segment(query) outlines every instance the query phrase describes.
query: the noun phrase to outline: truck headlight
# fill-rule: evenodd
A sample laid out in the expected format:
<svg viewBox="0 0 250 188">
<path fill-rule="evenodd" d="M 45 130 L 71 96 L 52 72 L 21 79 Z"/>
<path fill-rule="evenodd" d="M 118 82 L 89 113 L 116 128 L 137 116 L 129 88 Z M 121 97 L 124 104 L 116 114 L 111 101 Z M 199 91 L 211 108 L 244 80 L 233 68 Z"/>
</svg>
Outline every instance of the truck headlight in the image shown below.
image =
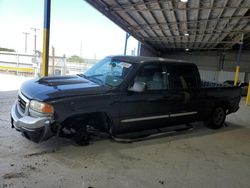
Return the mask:
<svg viewBox="0 0 250 188">
<path fill-rule="evenodd" d="M 33 110 L 41 113 L 52 114 L 54 113 L 54 109 L 53 106 L 47 103 L 41 102 L 35 100 L 31 100 L 30 104 L 30 108 Z"/>
</svg>

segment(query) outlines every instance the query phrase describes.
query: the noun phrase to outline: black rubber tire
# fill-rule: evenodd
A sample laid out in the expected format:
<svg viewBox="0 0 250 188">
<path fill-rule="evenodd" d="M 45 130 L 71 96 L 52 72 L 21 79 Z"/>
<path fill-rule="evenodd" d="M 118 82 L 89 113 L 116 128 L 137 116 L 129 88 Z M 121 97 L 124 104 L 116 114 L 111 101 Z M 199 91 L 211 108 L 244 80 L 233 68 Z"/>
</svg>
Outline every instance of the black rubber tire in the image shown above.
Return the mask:
<svg viewBox="0 0 250 188">
<path fill-rule="evenodd" d="M 207 123 L 207 127 L 211 128 L 212 129 L 218 129 L 222 127 L 225 121 L 226 117 L 226 112 L 225 108 L 222 107 L 222 106 L 219 106 L 215 107 L 211 114 L 209 121 Z"/>
<path fill-rule="evenodd" d="M 81 146 L 85 146 L 89 145 L 89 135 L 87 131 L 85 126 L 82 126 L 84 127 L 78 129 L 76 133 L 73 137 L 72 139 L 73 139 L 76 144 Z"/>
</svg>

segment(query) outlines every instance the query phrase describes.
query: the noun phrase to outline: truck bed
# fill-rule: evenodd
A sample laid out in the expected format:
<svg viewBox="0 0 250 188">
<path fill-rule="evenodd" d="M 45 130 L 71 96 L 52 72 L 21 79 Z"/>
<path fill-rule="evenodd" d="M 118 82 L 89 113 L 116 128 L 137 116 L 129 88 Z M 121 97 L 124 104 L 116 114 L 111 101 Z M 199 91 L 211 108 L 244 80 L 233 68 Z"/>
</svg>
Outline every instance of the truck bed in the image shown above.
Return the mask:
<svg viewBox="0 0 250 188">
<path fill-rule="evenodd" d="M 238 109 L 239 104 L 241 96 L 241 88 L 237 86 L 232 86 L 221 83 L 205 81 L 201 81 L 201 87 L 200 94 L 205 97 L 208 102 L 211 103 L 206 105 L 209 106 L 214 103 L 214 104 L 218 103 L 214 101 L 221 101 L 221 102 L 225 101 L 228 105 L 228 113 L 231 113 L 237 111 Z"/>
<path fill-rule="evenodd" d="M 201 86 L 202 88 L 217 87 L 230 87 L 230 88 L 233 86 L 229 86 L 229 85 L 217 82 L 206 81 L 202 80 L 201 82 Z"/>
</svg>

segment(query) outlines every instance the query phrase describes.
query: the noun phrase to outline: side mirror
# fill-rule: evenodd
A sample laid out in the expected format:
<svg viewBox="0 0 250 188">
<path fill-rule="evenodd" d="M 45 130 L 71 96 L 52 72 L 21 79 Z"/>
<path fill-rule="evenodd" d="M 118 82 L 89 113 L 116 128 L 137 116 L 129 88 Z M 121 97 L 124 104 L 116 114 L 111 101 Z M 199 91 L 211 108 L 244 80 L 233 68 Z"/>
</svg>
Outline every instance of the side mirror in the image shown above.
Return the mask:
<svg viewBox="0 0 250 188">
<path fill-rule="evenodd" d="M 139 92 L 141 92 L 145 91 L 146 85 L 146 83 L 144 82 L 134 82 L 133 86 L 128 89 L 128 91 Z"/>
</svg>

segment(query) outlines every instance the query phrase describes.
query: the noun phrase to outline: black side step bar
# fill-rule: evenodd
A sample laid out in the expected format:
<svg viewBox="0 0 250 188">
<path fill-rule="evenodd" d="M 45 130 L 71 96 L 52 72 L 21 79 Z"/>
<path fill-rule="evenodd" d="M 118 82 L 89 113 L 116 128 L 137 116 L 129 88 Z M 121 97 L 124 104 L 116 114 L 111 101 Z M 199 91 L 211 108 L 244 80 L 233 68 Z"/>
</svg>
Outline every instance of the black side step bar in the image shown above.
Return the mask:
<svg viewBox="0 0 250 188">
<path fill-rule="evenodd" d="M 174 127 L 161 129 L 157 129 L 157 132 L 155 133 L 150 134 L 148 133 L 144 133 L 143 135 L 139 135 L 135 136 L 134 135 L 130 136 L 120 136 L 122 137 L 116 136 L 112 136 L 111 134 L 111 139 L 117 142 L 122 143 L 131 143 L 145 140 L 162 137 L 167 135 L 183 131 L 188 131 L 193 130 L 193 126 L 189 124 L 186 124 L 186 126 L 178 127 L 180 126 Z"/>
</svg>

